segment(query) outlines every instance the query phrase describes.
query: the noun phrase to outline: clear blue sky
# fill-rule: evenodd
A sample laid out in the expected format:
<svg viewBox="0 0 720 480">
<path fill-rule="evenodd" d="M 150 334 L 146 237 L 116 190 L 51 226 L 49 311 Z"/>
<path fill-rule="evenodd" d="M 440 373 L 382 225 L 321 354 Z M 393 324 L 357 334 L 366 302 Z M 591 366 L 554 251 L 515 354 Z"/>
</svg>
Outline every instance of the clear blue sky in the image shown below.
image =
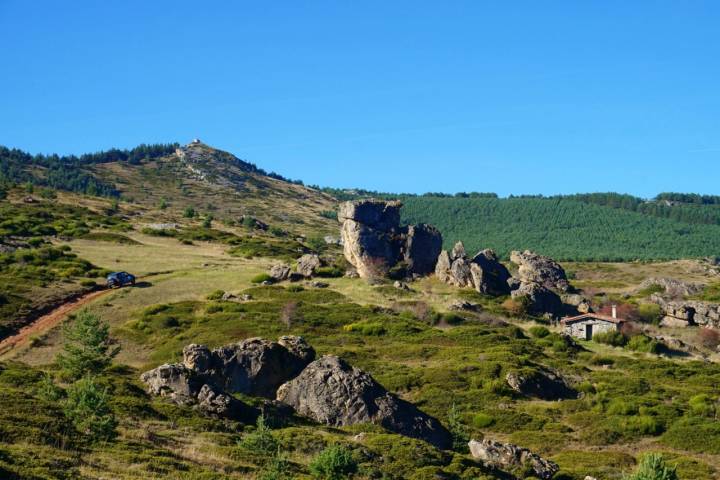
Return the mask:
<svg viewBox="0 0 720 480">
<path fill-rule="evenodd" d="M 187 142 L 196 137 L 265 168 L 312 184 L 412 192 L 496 191 L 500 194 L 618 191 L 645 196 L 668 190 L 720 194 L 720 1 L 630 1 L 348 1 L 204 2 L 166 1 L 46 1 L 0 0 L 0 143 L 38 153 L 77 153 L 155 142 Z"/>
</svg>

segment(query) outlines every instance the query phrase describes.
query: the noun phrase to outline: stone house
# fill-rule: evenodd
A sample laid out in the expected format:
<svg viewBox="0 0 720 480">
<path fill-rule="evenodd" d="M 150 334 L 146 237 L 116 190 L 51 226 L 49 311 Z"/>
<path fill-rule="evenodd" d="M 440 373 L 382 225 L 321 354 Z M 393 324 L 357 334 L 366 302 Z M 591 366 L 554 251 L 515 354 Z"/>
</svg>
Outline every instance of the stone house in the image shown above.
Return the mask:
<svg viewBox="0 0 720 480">
<path fill-rule="evenodd" d="M 588 313 L 572 317 L 567 317 L 561 320 L 561 324 L 564 329 L 564 333 L 573 337 L 586 340 L 591 340 L 594 334 L 604 332 L 619 330 L 625 320 L 617 318 L 617 309 L 613 304 L 612 312 L 612 316 L 605 315 L 597 313 Z"/>
</svg>

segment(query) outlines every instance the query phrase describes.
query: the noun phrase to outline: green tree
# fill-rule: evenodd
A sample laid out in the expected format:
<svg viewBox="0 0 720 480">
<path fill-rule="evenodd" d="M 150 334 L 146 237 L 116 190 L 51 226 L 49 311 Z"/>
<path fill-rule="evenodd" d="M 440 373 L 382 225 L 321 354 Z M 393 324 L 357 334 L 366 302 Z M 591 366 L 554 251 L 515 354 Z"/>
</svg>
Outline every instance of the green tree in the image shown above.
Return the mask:
<svg viewBox="0 0 720 480">
<path fill-rule="evenodd" d="M 162 198 L 159 205 L 159 209 L 163 210 L 167 209 L 168 205 L 168 203 L 165 198 Z"/>
<path fill-rule="evenodd" d="M 211 228 L 213 219 L 214 219 L 213 215 L 209 214 L 204 218 L 202 225 L 205 228 Z"/>
<path fill-rule="evenodd" d="M 256 478 L 259 480 L 289 480 L 292 478 L 289 473 L 290 471 L 290 462 L 282 455 L 278 453 L 270 460 L 260 472 Z"/>
<path fill-rule="evenodd" d="M 186 207 L 183 214 L 185 218 L 194 218 L 196 214 L 196 213 L 195 209 L 191 206 L 187 206 L 189 207 Z"/>
<path fill-rule="evenodd" d="M 271 457 L 277 454 L 279 445 L 273 434 L 271 429 L 267 423 L 265 417 L 261 415 L 258 417 L 255 431 L 246 435 L 238 442 L 238 446 L 245 451 L 264 457 Z"/>
<path fill-rule="evenodd" d="M 93 441 L 111 440 L 116 434 L 117 422 L 109 405 L 107 390 L 98 385 L 94 377 L 86 377 L 72 384 L 67 390 L 67 399 L 64 403 L 64 411 L 66 416 L 80 433 L 86 436 Z"/>
<path fill-rule="evenodd" d="M 357 464 L 349 450 L 344 447 L 337 445 L 333 445 L 326 448 L 317 455 L 308 466 L 313 477 L 319 480 L 340 480 L 350 478 L 357 470 Z"/>
<path fill-rule="evenodd" d="M 460 413 L 455 404 L 453 404 L 448 412 L 448 427 L 451 433 L 453 441 L 453 449 L 458 452 L 463 453 L 468 453 L 468 448 L 469 436 L 466 425 L 462 422 Z"/>
<path fill-rule="evenodd" d="M 662 455 L 658 454 L 649 454 L 644 456 L 633 474 L 624 477 L 624 480 L 680 480 L 676 472 L 676 467 L 670 467 L 666 465 Z"/>
<path fill-rule="evenodd" d="M 98 316 L 86 310 L 81 310 L 72 322 L 66 323 L 63 330 L 64 336 L 63 351 L 57 357 L 57 363 L 60 368 L 62 377 L 68 380 L 75 380 L 87 375 L 98 374 L 110 365 L 113 357 L 118 354 L 119 348 L 114 346 L 109 334 L 109 325 Z"/>
</svg>

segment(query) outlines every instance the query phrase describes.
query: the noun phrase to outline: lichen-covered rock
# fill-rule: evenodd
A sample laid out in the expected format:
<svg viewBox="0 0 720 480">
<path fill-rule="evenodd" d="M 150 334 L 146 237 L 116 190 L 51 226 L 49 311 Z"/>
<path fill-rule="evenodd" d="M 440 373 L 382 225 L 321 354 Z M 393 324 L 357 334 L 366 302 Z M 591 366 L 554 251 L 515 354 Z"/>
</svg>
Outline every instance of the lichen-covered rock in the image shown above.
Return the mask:
<svg viewBox="0 0 720 480">
<path fill-rule="evenodd" d="M 476 459 L 481 461 L 486 465 L 504 471 L 521 471 L 525 475 L 524 471 L 528 468 L 532 470 L 534 476 L 542 480 L 550 480 L 559 470 L 559 466 L 553 462 L 545 459 L 525 448 L 512 444 L 505 444 L 493 441 L 489 439 L 485 439 L 481 441 L 471 440 L 468 444 L 471 455 Z"/>
<path fill-rule="evenodd" d="M 292 380 L 281 386 L 277 393 L 277 399 L 293 407 L 298 414 L 308 417 L 320 423 L 333 426 L 344 426 L 362 423 L 376 423 L 393 432 L 407 436 L 424 440 L 440 448 L 447 448 L 451 443 L 451 436 L 438 420 L 422 412 L 413 405 L 388 392 L 367 373 L 349 365 L 338 357 L 332 356 L 325 356 L 308 365 L 302 373 Z"/>
<path fill-rule="evenodd" d="M 257 416 L 255 410 L 236 398 L 210 385 L 206 384 L 201 387 L 197 395 L 197 408 L 204 413 L 211 416 L 236 420 L 251 421 Z"/>
<path fill-rule="evenodd" d="M 376 200 L 358 200 L 341 204 L 337 218 L 341 224 L 341 236 L 345 257 L 362 278 L 374 278 L 383 276 L 402 261 L 408 275 L 413 274 L 423 275 L 433 272 L 442 243 L 442 237 L 439 231 L 431 226 L 422 224 L 400 227 L 400 213 L 401 203 Z"/>
<path fill-rule="evenodd" d="M 287 265 L 282 264 L 278 264 L 271 267 L 268 273 L 271 278 L 275 281 L 278 282 L 286 280 L 290 277 L 291 272 L 291 268 Z"/>
<path fill-rule="evenodd" d="M 306 254 L 298 259 L 296 269 L 297 273 L 301 275 L 306 278 L 309 278 L 313 276 L 317 268 L 321 267 L 321 261 L 320 257 L 316 254 Z"/>
<path fill-rule="evenodd" d="M 510 260 L 518 266 L 518 277 L 522 283 L 536 283 L 542 285 L 548 289 L 552 289 L 564 292 L 569 291 L 569 284 L 564 270 L 559 263 L 548 257 L 527 250 L 523 252 L 515 251 L 511 252 Z"/>
<path fill-rule="evenodd" d="M 559 296 L 551 290 L 537 283 L 521 283 L 519 287 L 511 292 L 512 298 L 520 300 L 526 303 L 528 313 L 535 315 L 549 314 L 554 317 L 561 315 L 563 311 L 563 305 Z"/>
<path fill-rule="evenodd" d="M 662 313 L 664 316 L 661 323 L 667 326 L 686 326 L 697 325 L 720 328 L 720 304 L 701 301 L 689 300 L 669 300 L 659 294 L 653 294 L 650 298 L 651 301 L 659 305 Z"/>
<path fill-rule="evenodd" d="M 562 376 L 556 372 L 543 368 L 536 369 L 525 369 L 518 371 L 509 372 L 506 376 L 506 381 L 510 388 L 523 395 L 546 400 L 555 400 L 573 398 L 577 398 L 577 391 L 570 387 Z"/>
<path fill-rule="evenodd" d="M 155 395 L 167 397 L 179 404 L 190 404 L 194 402 L 204 382 L 194 372 L 183 365 L 177 364 L 164 364 L 156 368 L 146 372 L 141 375 L 141 381 L 146 384 L 148 393 Z"/>
</svg>

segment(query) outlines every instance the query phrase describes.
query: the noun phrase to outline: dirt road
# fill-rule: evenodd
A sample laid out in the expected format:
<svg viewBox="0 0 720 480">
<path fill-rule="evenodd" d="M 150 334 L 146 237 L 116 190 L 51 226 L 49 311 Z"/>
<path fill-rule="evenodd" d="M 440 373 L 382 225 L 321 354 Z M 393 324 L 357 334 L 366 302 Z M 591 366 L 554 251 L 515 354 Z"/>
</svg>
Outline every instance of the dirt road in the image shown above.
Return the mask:
<svg viewBox="0 0 720 480">
<path fill-rule="evenodd" d="M 6 338 L 0 341 L 0 356 L 4 355 L 21 346 L 27 344 L 31 337 L 44 332 L 59 324 L 68 315 L 95 299 L 112 291 L 110 289 L 91 292 L 61 306 L 22 328 L 17 334 Z"/>
</svg>

